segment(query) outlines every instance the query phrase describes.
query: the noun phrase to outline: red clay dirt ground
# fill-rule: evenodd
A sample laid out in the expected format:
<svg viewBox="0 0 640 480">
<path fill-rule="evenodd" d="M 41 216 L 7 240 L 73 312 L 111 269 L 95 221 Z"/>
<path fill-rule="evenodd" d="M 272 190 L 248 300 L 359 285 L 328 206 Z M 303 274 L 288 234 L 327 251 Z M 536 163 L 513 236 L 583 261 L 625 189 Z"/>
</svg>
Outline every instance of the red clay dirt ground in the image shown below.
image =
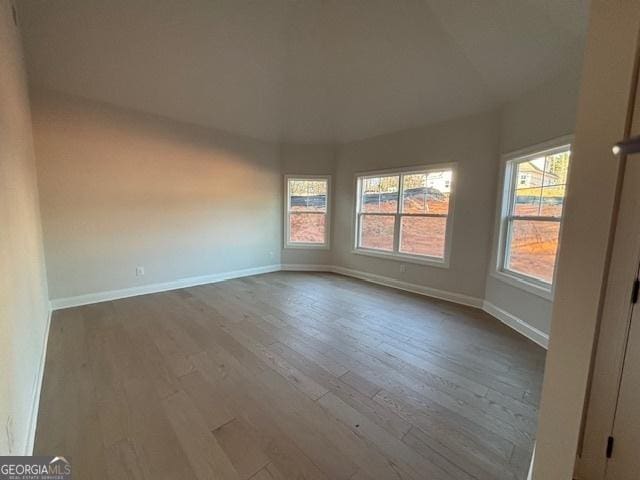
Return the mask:
<svg viewBox="0 0 640 480">
<path fill-rule="evenodd" d="M 508 269 L 534 276 L 550 283 L 552 280 L 558 243 L 559 222 L 550 222 L 514 221 Z M 402 217 L 400 250 L 404 253 L 442 257 L 444 253 L 445 236 L 447 219 L 443 217 Z M 394 216 L 366 215 L 366 212 L 385 213 L 396 213 L 396 201 L 366 206 L 362 221 L 361 245 L 367 248 L 391 251 L 393 247 Z M 291 241 L 323 243 L 324 239 L 325 214 L 292 213 L 291 218 Z M 448 213 L 448 200 L 425 202 L 421 199 L 405 199 L 404 211 L 408 213 Z M 546 207 L 549 214 L 559 214 L 561 207 Z M 528 214 L 519 210 L 518 214 Z"/>
</svg>

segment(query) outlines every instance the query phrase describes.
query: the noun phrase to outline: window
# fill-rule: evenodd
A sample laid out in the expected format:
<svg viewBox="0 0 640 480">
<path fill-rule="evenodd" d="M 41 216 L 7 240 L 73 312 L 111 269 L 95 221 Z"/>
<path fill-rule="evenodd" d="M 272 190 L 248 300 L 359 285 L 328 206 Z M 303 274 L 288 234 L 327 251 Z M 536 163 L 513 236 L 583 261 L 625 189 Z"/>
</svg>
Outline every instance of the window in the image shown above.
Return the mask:
<svg viewBox="0 0 640 480">
<path fill-rule="evenodd" d="M 286 247 L 323 248 L 328 248 L 329 228 L 329 203 L 330 177 L 324 176 L 312 176 L 292 177 L 286 176 L 285 181 L 286 192 L 285 219 L 285 231 Z"/>
<path fill-rule="evenodd" d="M 423 263 L 433 263 L 445 265 L 448 260 L 448 242 L 450 226 L 449 217 L 452 201 L 453 170 L 451 166 L 440 168 L 422 168 L 357 176 L 356 227 L 355 250 L 359 253 L 398 257 Z"/>
<path fill-rule="evenodd" d="M 562 220 L 570 155 L 570 145 L 557 147 L 513 158 L 506 163 L 498 264 L 498 270 L 525 281 L 537 287 L 550 291 L 553 281 L 559 242 L 559 235 Z"/>
</svg>

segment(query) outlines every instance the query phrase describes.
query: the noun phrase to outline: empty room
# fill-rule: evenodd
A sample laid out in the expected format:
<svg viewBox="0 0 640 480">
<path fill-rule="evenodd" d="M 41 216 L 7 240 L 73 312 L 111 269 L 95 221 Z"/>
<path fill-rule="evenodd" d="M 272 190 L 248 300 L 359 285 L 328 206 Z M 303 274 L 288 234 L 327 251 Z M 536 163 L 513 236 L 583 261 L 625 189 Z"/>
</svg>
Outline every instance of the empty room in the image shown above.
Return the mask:
<svg viewBox="0 0 640 480">
<path fill-rule="evenodd" d="M 638 92 L 640 1 L 627 0 L 0 0 L 0 479 L 209 480 L 637 480 L 640 469 L 640 311 L 635 310 L 640 284 L 640 96 Z"/>
</svg>

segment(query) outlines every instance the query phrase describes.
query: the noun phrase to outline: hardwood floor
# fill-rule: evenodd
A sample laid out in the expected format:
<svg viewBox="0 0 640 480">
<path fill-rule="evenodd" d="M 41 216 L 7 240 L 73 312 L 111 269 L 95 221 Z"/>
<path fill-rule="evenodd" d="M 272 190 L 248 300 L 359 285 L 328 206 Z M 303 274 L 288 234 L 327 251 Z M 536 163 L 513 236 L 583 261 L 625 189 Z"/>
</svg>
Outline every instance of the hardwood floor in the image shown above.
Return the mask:
<svg viewBox="0 0 640 480">
<path fill-rule="evenodd" d="M 543 372 L 544 351 L 483 312 L 331 274 L 279 272 L 208 285 L 57 311 L 52 322 L 34 453 L 71 456 L 76 479 L 245 479 L 262 480 L 303 479 L 475 479 L 525 479 L 536 429 L 538 401 Z"/>
</svg>

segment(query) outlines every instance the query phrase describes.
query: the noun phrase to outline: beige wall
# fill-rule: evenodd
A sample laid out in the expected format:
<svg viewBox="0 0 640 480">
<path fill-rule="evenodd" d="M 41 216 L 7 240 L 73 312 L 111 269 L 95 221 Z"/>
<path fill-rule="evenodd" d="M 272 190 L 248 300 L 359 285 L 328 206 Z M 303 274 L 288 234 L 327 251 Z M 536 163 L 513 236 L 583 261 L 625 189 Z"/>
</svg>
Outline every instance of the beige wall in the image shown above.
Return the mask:
<svg viewBox="0 0 640 480">
<path fill-rule="evenodd" d="M 273 265 L 333 265 L 448 292 L 491 303 L 546 333 L 549 329 L 551 302 L 509 286 L 490 276 L 500 154 L 572 132 L 578 76 L 575 72 L 562 76 L 499 110 L 335 146 L 266 143 L 44 90 L 34 91 L 33 117 L 50 296 L 55 300 Z M 400 272 L 400 262 L 353 254 L 354 173 L 405 166 L 446 163 L 457 163 L 456 200 L 453 216 L 451 263 L 449 269 L 406 263 L 406 272 Z M 283 178 L 285 174 L 332 174 L 331 248 L 327 250 L 283 249 Z M 137 265 L 145 268 L 145 276 L 136 276 Z"/>
<path fill-rule="evenodd" d="M 37 391 L 49 309 L 41 232 L 30 114 L 19 34 L 12 18 L 10 1 L 0 0 L 0 455 L 30 453 L 30 436 L 34 399 Z"/>
<path fill-rule="evenodd" d="M 287 265 L 335 265 L 486 300 L 546 333 L 549 329 L 551 302 L 489 277 L 500 153 L 571 132 L 577 78 L 566 76 L 497 111 L 336 146 L 295 144 L 271 145 L 47 91 L 34 92 L 34 120 L 51 297 L 55 299 L 128 288 L 279 263 Z M 458 191 L 453 219 L 451 267 L 447 269 L 406 263 L 406 272 L 401 273 L 397 261 L 355 255 L 351 253 L 354 172 L 410 165 L 458 162 Z M 284 178 L 286 174 L 332 174 L 331 227 L 330 250 L 282 248 Z M 239 202 L 232 199 L 246 178 L 252 186 Z M 135 266 L 145 266 L 145 277 L 135 276 Z M 242 242 L 227 242 L 237 232 Z M 549 110 L 557 121 L 547 121 Z"/>
<path fill-rule="evenodd" d="M 486 113 L 333 147 L 271 144 L 49 92 L 38 91 L 33 108 L 39 187 L 50 296 L 55 299 L 284 263 L 332 264 L 481 299 L 487 295 L 495 304 L 543 330 L 548 327 L 549 304 L 487 278 L 493 232 L 499 154 L 572 132 L 576 78 L 569 74 L 505 107 L 502 112 Z M 612 76 L 627 74 L 628 58 L 610 54 L 614 49 L 631 43 L 638 19 L 623 10 L 629 6 L 608 9 L 604 0 L 594 0 L 595 26 L 590 46 L 602 59 L 608 55 L 610 63 L 587 65 L 588 83 L 582 102 L 583 117 L 578 131 L 563 241 L 569 247 L 561 262 L 558 291 L 535 474 L 540 479 L 568 479 L 573 463 L 562 459 L 574 454 L 601 289 L 616 173 L 609 162 L 609 145 L 622 135 L 618 115 L 620 92 L 609 92 Z M 12 388 L 0 391 L 0 453 L 24 453 L 28 447 L 30 418 L 48 312 L 48 297 L 41 234 L 29 108 L 18 36 L 7 0 L 0 0 L 0 225 L 0 304 L 0 382 Z M 360 171 L 457 161 L 457 194 L 453 220 L 451 264 L 449 269 L 410 264 L 402 274 L 398 262 L 352 254 L 354 174 Z M 282 249 L 283 173 L 333 174 L 332 249 L 327 251 L 291 251 Z M 604 193 L 597 199 L 587 196 L 596 180 Z M 598 44 L 598 36 L 610 39 L 616 45 Z M 135 276 L 136 265 L 146 268 L 144 277 Z M 628 25 L 623 32 L 614 25 Z"/>
<path fill-rule="evenodd" d="M 313 174 L 334 173 L 334 208 L 332 218 L 332 247 L 330 251 L 299 250 L 283 250 L 283 263 L 291 264 L 334 265 L 385 276 L 432 288 L 468 295 L 485 300 L 546 334 L 550 331 L 551 314 L 553 302 L 506 283 L 489 274 L 491 265 L 495 261 L 494 234 L 500 155 L 574 133 L 580 72 L 572 69 L 507 105 L 497 112 L 394 133 L 336 147 L 332 161 L 332 148 L 319 145 L 283 145 L 281 152 L 284 172 Z M 456 201 L 453 233 L 452 268 L 448 270 L 406 263 L 406 273 L 400 273 L 398 261 L 359 256 L 351 253 L 353 238 L 352 218 L 354 197 L 353 182 L 355 172 L 388 168 L 423 163 L 437 163 L 446 161 L 458 161 L 462 184 L 458 184 L 457 191 L 462 192 L 464 204 Z M 468 238 L 482 236 L 482 241 L 471 242 Z M 481 271 L 486 272 L 486 278 L 481 278 Z M 489 199 L 492 187 L 494 197 Z"/>
<path fill-rule="evenodd" d="M 482 299 L 484 295 L 488 256 L 493 232 L 493 218 L 495 206 L 498 156 L 499 115 L 495 112 L 477 115 L 421 128 L 406 130 L 340 146 L 338 150 L 338 161 L 336 177 L 333 247 L 334 261 L 339 266 L 393 278 L 402 281 Z M 453 217 L 452 244 L 450 269 L 406 263 L 406 272 L 401 274 L 398 261 L 369 257 L 352 253 L 355 173 L 404 166 L 437 164 L 457 162 L 456 196 Z"/>
<path fill-rule="evenodd" d="M 333 265 L 332 251 L 333 223 L 335 207 L 335 196 L 336 150 L 334 146 L 325 144 L 282 144 L 280 150 L 281 163 L 283 175 L 330 175 L 332 180 L 330 195 L 330 249 L 282 248 L 282 263 L 286 265 Z M 287 195 L 284 191 L 284 178 L 283 181 L 283 195 Z"/>
<path fill-rule="evenodd" d="M 51 299 L 56 299 L 228 272 L 280 263 L 282 214 L 281 173 L 277 146 L 66 96 L 40 91 L 33 96 L 33 112 L 45 248 Z M 136 266 L 144 266 L 145 276 L 136 276 Z"/>
<path fill-rule="evenodd" d="M 592 0 L 590 21 L 580 95 L 562 238 L 562 252 L 559 259 L 555 299 L 553 308 L 550 343 L 546 366 L 533 475 L 534 480 L 567 480 L 572 478 L 599 315 L 608 258 L 615 198 L 619 187 L 619 160 L 611 152 L 612 145 L 624 136 L 634 62 L 637 54 L 638 28 L 640 24 L 640 0 L 613 1 L 605 0 Z M 599 189 L 594 196 L 594 186 Z"/>
<path fill-rule="evenodd" d="M 573 134 L 575 127 L 577 106 L 580 82 L 580 70 L 581 62 L 576 62 L 578 67 L 567 71 L 503 107 L 501 118 L 501 153 L 507 153 L 517 150 L 565 135 Z"/>
<path fill-rule="evenodd" d="M 517 100 L 504 106 L 501 112 L 500 153 L 505 154 L 574 133 L 580 74 L 577 70 L 571 70 L 525 95 Z M 485 297 L 486 301 L 507 312 L 548 335 L 550 331 L 552 301 L 506 283 L 493 275 L 487 275 Z M 494 249 L 489 260 L 495 266 L 496 258 L 494 236 Z"/>
</svg>

